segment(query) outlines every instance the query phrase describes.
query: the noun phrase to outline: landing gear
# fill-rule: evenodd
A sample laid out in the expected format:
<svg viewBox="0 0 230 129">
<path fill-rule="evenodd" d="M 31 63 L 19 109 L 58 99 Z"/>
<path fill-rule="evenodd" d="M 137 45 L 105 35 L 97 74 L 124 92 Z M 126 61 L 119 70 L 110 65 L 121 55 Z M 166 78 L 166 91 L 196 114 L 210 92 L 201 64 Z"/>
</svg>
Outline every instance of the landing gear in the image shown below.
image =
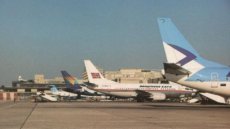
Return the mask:
<svg viewBox="0 0 230 129">
<path fill-rule="evenodd" d="M 227 98 L 226 100 L 226 104 L 230 105 L 230 98 Z"/>
<path fill-rule="evenodd" d="M 144 102 L 146 100 L 142 97 L 138 97 L 136 98 L 137 102 Z"/>
</svg>

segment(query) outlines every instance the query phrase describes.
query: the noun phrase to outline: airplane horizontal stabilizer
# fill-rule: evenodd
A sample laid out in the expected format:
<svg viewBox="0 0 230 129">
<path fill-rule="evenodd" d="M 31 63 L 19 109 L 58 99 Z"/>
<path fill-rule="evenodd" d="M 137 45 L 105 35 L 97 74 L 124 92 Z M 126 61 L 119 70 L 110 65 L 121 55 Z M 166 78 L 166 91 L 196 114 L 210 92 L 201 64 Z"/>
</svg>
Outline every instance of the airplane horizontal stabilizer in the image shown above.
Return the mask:
<svg viewBox="0 0 230 129">
<path fill-rule="evenodd" d="M 191 72 L 178 65 L 174 63 L 164 63 L 164 67 L 165 73 L 167 73 L 179 75 L 187 75 L 191 74 Z"/>
</svg>

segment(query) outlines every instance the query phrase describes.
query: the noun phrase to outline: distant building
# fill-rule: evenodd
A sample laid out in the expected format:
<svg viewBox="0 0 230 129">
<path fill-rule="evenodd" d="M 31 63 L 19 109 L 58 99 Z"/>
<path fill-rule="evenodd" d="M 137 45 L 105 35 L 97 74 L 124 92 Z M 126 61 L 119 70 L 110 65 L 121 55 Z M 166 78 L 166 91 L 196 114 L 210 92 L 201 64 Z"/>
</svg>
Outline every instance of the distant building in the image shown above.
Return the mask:
<svg viewBox="0 0 230 129">
<path fill-rule="evenodd" d="M 105 74 L 105 78 L 110 79 L 108 80 L 113 80 L 120 83 L 157 83 L 162 80 L 163 80 L 163 78 L 160 72 L 153 71 L 149 70 L 137 69 L 121 69 L 118 71 L 107 71 L 103 74 Z"/>
<path fill-rule="evenodd" d="M 35 74 L 34 79 L 34 83 L 37 84 L 50 84 L 54 83 L 59 84 L 64 83 L 64 79 L 61 77 L 56 77 L 53 79 L 45 79 L 45 76 L 42 74 Z"/>
<path fill-rule="evenodd" d="M 39 84 L 45 84 L 45 79 L 43 74 L 35 74 L 34 79 L 34 83 Z"/>
<path fill-rule="evenodd" d="M 53 79 L 45 79 L 45 83 L 48 84 L 53 83 L 57 84 L 61 84 L 65 82 L 64 81 L 63 77 L 56 77 Z"/>
<path fill-rule="evenodd" d="M 14 91 L 21 93 L 28 92 L 34 92 L 46 90 L 50 89 L 50 85 L 55 85 L 59 88 L 65 89 L 66 87 L 64 81 L 65 80 L 61 77 L 56 77 L 53 79 L 45 79 L 45 76 L 42 74 L 37 74 L 35 75 L 34 76 L 34 80 L 22 80 L 12 81 L 12 88 L 8 88 L 6 89 L 5 87 L 5 90 Z"/>
<path fill-rule="evenodd" d="M 110 80 L 112 80 L 121 83 L 157 83 L 163 80 L 164 80 L 162 74 L 159 72 L 150 70 L 138 69 L 127 69 L 123 68 L 118 71 L 103 71 L 101 68 L 100 70 L 104 77 Z M 87 75 L 85 71 L 82 75 L 83 79 L 84 80 L 88 81 Z"/>
</svg>

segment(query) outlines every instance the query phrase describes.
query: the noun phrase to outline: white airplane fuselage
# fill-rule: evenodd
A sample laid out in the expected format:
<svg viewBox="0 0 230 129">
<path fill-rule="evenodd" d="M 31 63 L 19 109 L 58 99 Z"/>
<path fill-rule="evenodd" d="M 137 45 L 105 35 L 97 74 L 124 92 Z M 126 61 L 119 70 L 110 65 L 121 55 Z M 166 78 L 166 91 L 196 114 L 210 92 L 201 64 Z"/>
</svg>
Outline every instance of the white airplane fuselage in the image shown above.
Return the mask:
<svg viewBox="0 0 230 129">
<path fill-rule="evenodd" d="M 187 81 L 188 77 L 181 77 L 180 75 L 170 74 L 166 73 L 165 75 L 167 79 L 176 83 L 178 83 L 182 85 L 185 85 L 192 88 L 197 89 L 200 91 L 210 92 L 211 93 L 227 97 L 230 97 L 230 82 L 228 81 Z"/>
<path fill-rule="evenodd" d="M 52 94 L 57 95 L 64 97 L 77 97 L 79 95 L 72 93 L 60 90 L 56 92 L 52 92 Z"/>
<path fill-rule="evenodd" d="M 192 91 L 191 90 L 187 90 L 186 88 L 176 84 L 177 85 L 165 84 L 130 84 L 114 83 L 112 84 L 96 84 L 99 86 L 95 87 L 94 86 L 94 90 L 107 94 L 115 96 L 124 97 L 136 97 L 137 95 L 137 90 L 144 91 L 150 93 L 160 93 L 165 94 L 167 98 L 172 98 L 170 97 L 178 98 L 183 95 L 191 95 L 192 93 Z"/>
</svg>

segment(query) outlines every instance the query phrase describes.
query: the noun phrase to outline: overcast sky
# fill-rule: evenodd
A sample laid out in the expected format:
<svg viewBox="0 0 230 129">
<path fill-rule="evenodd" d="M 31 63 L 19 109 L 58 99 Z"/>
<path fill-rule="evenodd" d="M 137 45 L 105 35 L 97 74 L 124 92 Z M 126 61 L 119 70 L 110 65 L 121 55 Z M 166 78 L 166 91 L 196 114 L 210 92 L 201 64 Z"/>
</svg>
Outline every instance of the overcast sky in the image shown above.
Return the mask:
<svg viewBox="0 0 230 129">
<path fill-rule="evenodd" d="M 91 59 L 93 63 L 105 70 L 117 70 L 121 68 L 161 69 L 165 58 L 161 39 L 157 22 L 157 17 L 170 17 L 185 37 L 202 56 L 211 60 L 219 62 L 226 65 L 230 65 L 230 0 L 124 0 L 0 0 L 0 85 L 11 85 L 11 80 L 16 80 L 19 75 L 26 79 L 33 79 L 35 74 L 44 74 L 46 78 L 52 78 L 57 76 L 61 76 L 60 70 L 66 70 L 76 76 L 80 76 L 84 70 L 83 59 Z"/>
</svg>

